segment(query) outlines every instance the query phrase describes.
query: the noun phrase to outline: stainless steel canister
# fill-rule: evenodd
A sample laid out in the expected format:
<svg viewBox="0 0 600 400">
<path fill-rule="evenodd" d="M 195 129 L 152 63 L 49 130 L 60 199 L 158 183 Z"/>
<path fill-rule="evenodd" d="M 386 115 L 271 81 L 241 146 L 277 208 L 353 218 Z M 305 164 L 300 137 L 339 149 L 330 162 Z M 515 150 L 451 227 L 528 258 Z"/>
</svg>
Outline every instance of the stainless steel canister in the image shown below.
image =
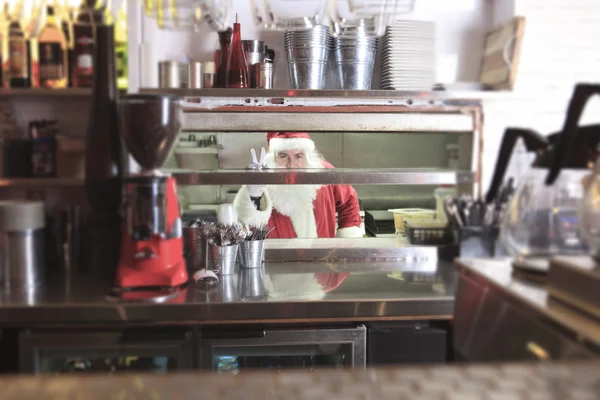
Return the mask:
<svg viewBox="0 0 600 400">
<path fill-rule="evenodd" d="M 265 50 L 264 41 L 256 40 L 242 40 L 242 44 L 244 51 L 248 68 L 250 80 L 251 87 L 254 88 L 258 87 L 254 78 L 255 74 L 254 69 L 255 64 L 263 62 L 265 58 Z"/>
<path fill-rule="evenodd" d="M 199 89 L 203 87 L 202 64 L 201 62 L 189 62 L 187 66 L 188 79 L 187 82 L 187 87 L 193 89 Z"/>
<path fill-rule="evenodd" d="M 185 80 L 182 76 L 182 70 L 185 70 L 187 75 L 187 65 L 174 61 L 159 61 L 159 88 L 168 88 L 173 89 L 185 87 Z"/>
<path fill-rule="evenodd" d="M 262 62 L 254 64 L 254 80 L 256 88 L 271 89 L 273 88 L 273 63 Z"/>
<path fill-rule="evenodd" d="M 5 289 L 34 289 L 42 283 L 44 278 L 44 231 L 45 225 L 44 202 L 30 201 L 12 200 L 14 201 L 0 201 L 0 273 Z"/>
</svg>

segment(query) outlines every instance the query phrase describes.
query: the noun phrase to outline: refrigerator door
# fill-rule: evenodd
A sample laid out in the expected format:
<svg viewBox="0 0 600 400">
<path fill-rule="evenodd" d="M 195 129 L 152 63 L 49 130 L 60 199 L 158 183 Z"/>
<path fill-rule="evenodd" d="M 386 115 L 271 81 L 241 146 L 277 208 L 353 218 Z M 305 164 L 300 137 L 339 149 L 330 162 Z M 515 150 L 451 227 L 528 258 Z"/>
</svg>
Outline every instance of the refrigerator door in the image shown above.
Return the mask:
<svg viewBox="0 0 600 400">
<path fill-rule="evenodd" d="M 278 330 L 270 329 L 239 332 L 235 332 L 235 337 L 227 336 L 227 332 L 207 332 L 201 339 L 201 368 L 210 369 L 219 373 L 227 373 L 236 374 L 246 370 L 267 369 L 278 371 L 292 369 L 313 370 L 319 368 L 365 368 L 366 328 L 362 325 L 350 328 L 302 329 Z"/>
<path fill-rule="evenodd" d="M 191 369 L 193 365 L 193 334 L 187 331 L 150 331 L 146 328 L 145 332 L 139 330 L 112 332 L 77 332 L 69 331 L 23 332 L 20 336 L 20 372 L 41 374 L 48 373 L 98 372 L 131 372 L 135 371 L 158 372 L 165 372 L 184 369 Z"/>
</svg>

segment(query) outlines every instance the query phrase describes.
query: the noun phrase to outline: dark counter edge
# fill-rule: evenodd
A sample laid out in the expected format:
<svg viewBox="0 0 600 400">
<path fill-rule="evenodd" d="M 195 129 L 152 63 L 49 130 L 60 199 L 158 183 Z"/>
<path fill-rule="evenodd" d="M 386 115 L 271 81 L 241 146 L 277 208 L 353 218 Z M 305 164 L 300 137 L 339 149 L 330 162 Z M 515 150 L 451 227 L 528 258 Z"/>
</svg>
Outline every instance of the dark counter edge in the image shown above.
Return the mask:
<svg viewBox="0 0 600 400">
<path fill-rule="evenodd" d="M 328 301 L 294 302 L 243 302 L 212 304 L 164 304 L 109 302 L 102 304 L 66 304 L 30 306 L 20 306 L 0 305 L 0 325 L 9 326 L 17 326 L 30 324 L 43 325 L 127 323 L 136 324 L 228 324 L 251 323 L 312 322 L 349 322 L 407 320 L 450 320 L 454 311 L 454 297 L 445 297 L 433 299 L 421 298 L 394 300 Z"/>
</svg>

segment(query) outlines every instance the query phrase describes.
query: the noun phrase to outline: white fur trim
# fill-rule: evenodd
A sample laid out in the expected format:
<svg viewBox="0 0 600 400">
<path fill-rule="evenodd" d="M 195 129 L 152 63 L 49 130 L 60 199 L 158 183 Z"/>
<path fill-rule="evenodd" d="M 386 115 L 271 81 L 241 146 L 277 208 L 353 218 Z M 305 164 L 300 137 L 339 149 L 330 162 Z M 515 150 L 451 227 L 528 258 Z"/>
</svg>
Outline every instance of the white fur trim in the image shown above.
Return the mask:
<svg viewBox="0 0 600 400">
<path fill-rule="evenodd" d="M 268 223 L 272 212 L 273 206 L 272 202 L 266 190 L 261 200 L 261 209 L 257 210 L 255 204 L 250 197 L 246 185 L 241 187 L 236 196 L 233 203 L 234 207 L 237 212 L 239 221 L 250 226 L 260 226 Z"/>
<path fill-rule="evenodd" d="M 297 237 L 298 238 L 318 238 L 318 235 L 316 223 L 316 219 L 314 214 L 314 210 L 311 208 L 298 213 L 291 216 L 290 217 L 291 222 Z"/>
<path fill-rule="evenodd" d="M 361 238 L 364 236 L 361 228 L 357 226 L 353 226 L 355 227 L 350 227 L 342 228 L 338 229 L 336 235 L 337 238 Z"/>
<path fill-rule="evenodd" d="M 303 138 L 274 138 L 269 141 L 269 151 L 276 152 L 286 150 L 303 150 L 310 151 L 315 149 L 315 143 L 311 139 Z"/>
</svg>

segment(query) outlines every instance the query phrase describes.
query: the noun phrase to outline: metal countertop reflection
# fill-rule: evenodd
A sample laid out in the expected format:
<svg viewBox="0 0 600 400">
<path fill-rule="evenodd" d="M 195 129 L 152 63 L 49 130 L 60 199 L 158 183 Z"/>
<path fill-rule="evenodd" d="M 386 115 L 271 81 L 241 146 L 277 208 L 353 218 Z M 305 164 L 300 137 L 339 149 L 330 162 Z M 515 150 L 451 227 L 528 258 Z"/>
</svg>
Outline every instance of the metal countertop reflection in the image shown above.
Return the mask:
<svg viewBox="0 0 600 400">
<path fill-rule="evenodd" d="M 198 323 L 202 324 L 355 321 L 428 319 L 450 319 L 453 312 L 455 275 L 452 263 L 440 262 L 420 268 L 408 267 L 405 262 L 389 261 L 319 263 L 315 262 L 268 263 L 260 270 L 238 270 L 236 274 L 222 277 L 218 285 L 207 290 L 197 283 L 191 283 L 177 296 L 161 304 L 115 301 L 107 299 L 109 284 L 103 285 L 90 276 L 57 277 L 47 285 L 32 292 L 0 290 L 0 325 L 78 324 L 83 323 L 170 323 L 175 324 Z"/>
</svg>

